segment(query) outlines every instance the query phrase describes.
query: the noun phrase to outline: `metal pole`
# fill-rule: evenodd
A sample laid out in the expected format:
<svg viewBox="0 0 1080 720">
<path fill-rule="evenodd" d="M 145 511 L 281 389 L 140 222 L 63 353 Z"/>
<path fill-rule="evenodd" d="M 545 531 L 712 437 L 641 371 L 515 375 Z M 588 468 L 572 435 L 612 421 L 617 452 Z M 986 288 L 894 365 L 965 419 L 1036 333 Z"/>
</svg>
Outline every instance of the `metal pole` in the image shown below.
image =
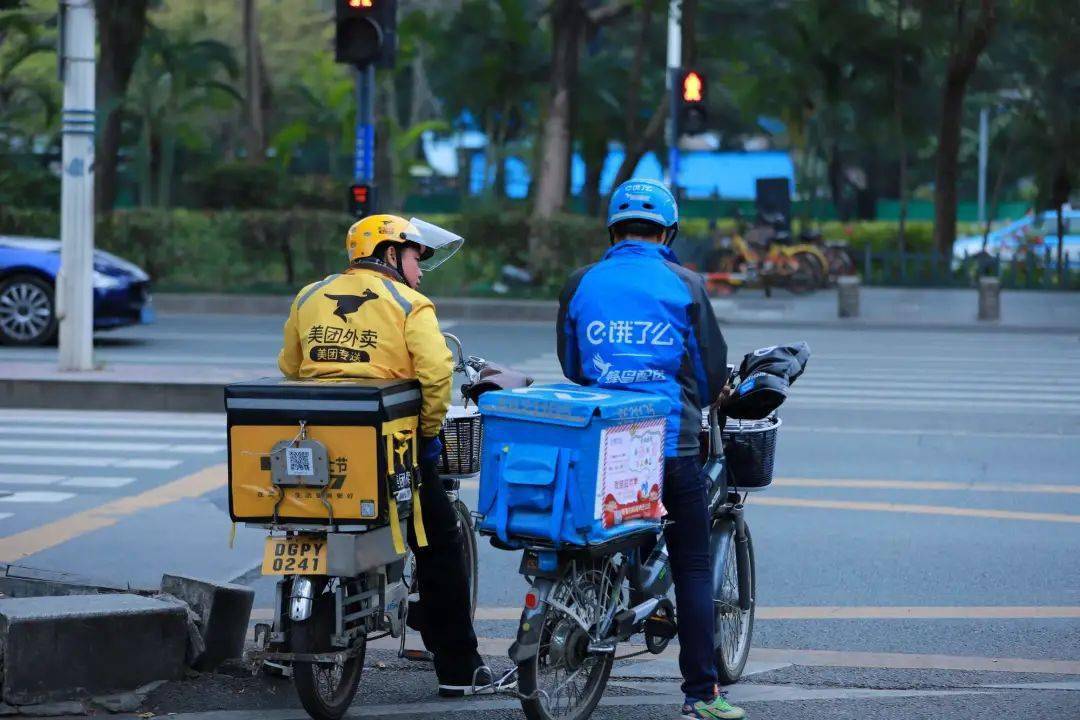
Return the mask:
<svg viewBox="0 0 1080 720">
<path fill-rule="evenodd" d="M 675 117 L 678 106 L 675 97 L 676 70 L 682 65 L 682 0 L 669 0 L 666 87 L 671 103 L 666 129 L 669 151 L 668 171 L 666 181 L 673 193 L 678 194 L 679 161 L 678 138 L 676 134 L 677 123 Z"/>
<path fill-rule="evenodd" d="M 56 308 L 59 321 L 59 370 L 84 371 L 93 369 L 93 317 L 94 187 L 95 101 L 95 48 L 96 26 L 92 0 L 61 0 L 60 8 L 63 43 L 61 50 L 61 71 L 63 75 L 61 235 L 61 258 L 56 287 Z"/>
<path fill-rule="evenodd" d="M 982 224 L 986 219 L 986 196 L 989 130 L 988 131 L 989 110 L 986 106 L 980 110 L 979 121 L 978 175 L 978 221 Z"/>
<path fill-rule="evenodd" d="M 357 109 L 354 163 L 354 179 L 358 182 L 372 183 L 375 175 L 374 130 L 374 118 L 375 66 L 371 64 L 357 70 L 355 76 Z"/>
</svg>

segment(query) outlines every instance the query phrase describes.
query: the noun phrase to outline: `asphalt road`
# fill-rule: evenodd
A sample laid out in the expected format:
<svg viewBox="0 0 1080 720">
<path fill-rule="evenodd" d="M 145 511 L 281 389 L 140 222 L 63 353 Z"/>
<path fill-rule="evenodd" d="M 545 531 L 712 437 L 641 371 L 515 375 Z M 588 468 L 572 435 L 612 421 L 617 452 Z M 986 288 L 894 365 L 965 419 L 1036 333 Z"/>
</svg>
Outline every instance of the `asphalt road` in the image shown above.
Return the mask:
<svg viewBox="0 0 1080 720">
<path fill-rule="evenodd" d="M 754 631 L 753 674 L 730 691 L 754 718 L 983 717 L 991 713 L 1046 718 L 1080 718 L 1080 338 L 1075 335 L 736 327 L 725 331 L 733 360 L 758 346 L 805 339 L 815 353 L 785 408 L 773 486 L 749 498 L 747 511 L 757 554 L 759 616 Z M 225 462 L 222 415 L 0 410 L 0 490 L 12 493 L 0 499 L 0 561 L 120 584 L 155 585 L 163 571 L 250 582 L 257 590 L 256 608 L 265 615 L 273 585 L 251 571 L 261 556 L 262 534 L 240 527 L 232 538 L 218 464 Z M 100 335 L 96 356 L 104 362 L 182 366 L 194 372 L 211 365 L 250 368 L 253 376 L 272 372 L 282 321 L 269 317 L 165 316 L 157 325 Z M 418 665 L 397 667 L 389 654 L 374 654 L 355 715 L 480 712 L 486 717 L 521 717 L 512 699 L 432 704 L 431 676 Z M 161 690 L 151 701 L 155 713 L 208 711 L 199 718 L 300 717 L 287 685 L 237 688 L 221 679 L 204 678 Z M 543 383 L 560 379 L 549 325 L 460 322 L 447 329 L 464 339 L 468 351 L 526 370 Z M 478 632 L 497 664 L 514 627 L 525 584 L 516 575 L 517 557 L 482 544 Z M 671 717 L 678 672 L 672 656 L 625 668 L 596 717 Z M 0 360 L 52 360 L 56 351 L 3 349 Z M 253 693 L 277 698 L 249 716 Z"/>
</svg>

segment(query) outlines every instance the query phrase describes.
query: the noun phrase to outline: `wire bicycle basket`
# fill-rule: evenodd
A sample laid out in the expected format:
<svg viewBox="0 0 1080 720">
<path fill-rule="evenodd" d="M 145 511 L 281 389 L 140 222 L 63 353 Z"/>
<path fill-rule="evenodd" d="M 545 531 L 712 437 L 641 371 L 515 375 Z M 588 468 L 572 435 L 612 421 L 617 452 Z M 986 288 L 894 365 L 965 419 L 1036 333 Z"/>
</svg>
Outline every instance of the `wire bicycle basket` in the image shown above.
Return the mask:
<svg viewBox="0 0 1080 720">
<path fill-rule="evenodd" d="M 761 420 L 738 420 L 729 418 L 722 432 L 724 454 L 726 459 L 734 486 L 742 489 L 753 490 L 765 488 L 772 483 L 777 435 L 782 422 L 775 414 Z"/>
<path fill-rule="evenodd" d="M 465 476 L 479 473 L 483 426 L 482 417 L 475 408 L 463 408 L 455 406 L 451 408 L 444 420 L 440 434 L 443 444 L 443 450 L 439 459 L 439 474 L 445 476 Z"/>
</svg>

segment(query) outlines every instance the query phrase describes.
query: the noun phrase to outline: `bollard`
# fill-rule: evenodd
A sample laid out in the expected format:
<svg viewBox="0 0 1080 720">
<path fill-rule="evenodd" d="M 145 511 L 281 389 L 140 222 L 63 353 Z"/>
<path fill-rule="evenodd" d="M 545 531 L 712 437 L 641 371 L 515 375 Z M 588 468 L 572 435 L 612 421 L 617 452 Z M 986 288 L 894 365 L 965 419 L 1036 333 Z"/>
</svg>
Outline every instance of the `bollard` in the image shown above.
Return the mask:
<svg viewBox="0 0 1080 720">
<path fill-rule="evenodd" d="M 839 277 L 837 281 L 838 295 L 838 317 L 843 318 L 855 318 L 859 316 L 859 299 L 860 277 L 853 275 Z"/>
<path fill-rule="evenodd" d="M 983 321 L 1000 321 L 1000 296 L 1001 284 L 999 278 L 985 276 L 978 279 L 978 320 Z"/>
</svg>

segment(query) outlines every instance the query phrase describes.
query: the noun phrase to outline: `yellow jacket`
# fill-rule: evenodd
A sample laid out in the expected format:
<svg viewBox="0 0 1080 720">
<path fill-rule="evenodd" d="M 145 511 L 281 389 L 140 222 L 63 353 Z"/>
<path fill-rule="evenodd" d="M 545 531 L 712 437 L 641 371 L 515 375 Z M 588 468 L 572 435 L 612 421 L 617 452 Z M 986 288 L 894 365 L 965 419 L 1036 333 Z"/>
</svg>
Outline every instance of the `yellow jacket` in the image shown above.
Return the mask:
<svg viewBox="0 0 1080 720">
<path fill-rule="evenodd" d="M 293 301 L 284 329 L 284 341 L 278 362 L 281 371 L 289 378 L 417 378 L 422 386 L 421 433 L 424 437 L 436 437 L 449 405 L 452 383 L 453 359 L 441 333 L 432 302 L 422 294 L 376 270 L 351 267 L 344 272 L 306 286 Z"/>
</svg>

